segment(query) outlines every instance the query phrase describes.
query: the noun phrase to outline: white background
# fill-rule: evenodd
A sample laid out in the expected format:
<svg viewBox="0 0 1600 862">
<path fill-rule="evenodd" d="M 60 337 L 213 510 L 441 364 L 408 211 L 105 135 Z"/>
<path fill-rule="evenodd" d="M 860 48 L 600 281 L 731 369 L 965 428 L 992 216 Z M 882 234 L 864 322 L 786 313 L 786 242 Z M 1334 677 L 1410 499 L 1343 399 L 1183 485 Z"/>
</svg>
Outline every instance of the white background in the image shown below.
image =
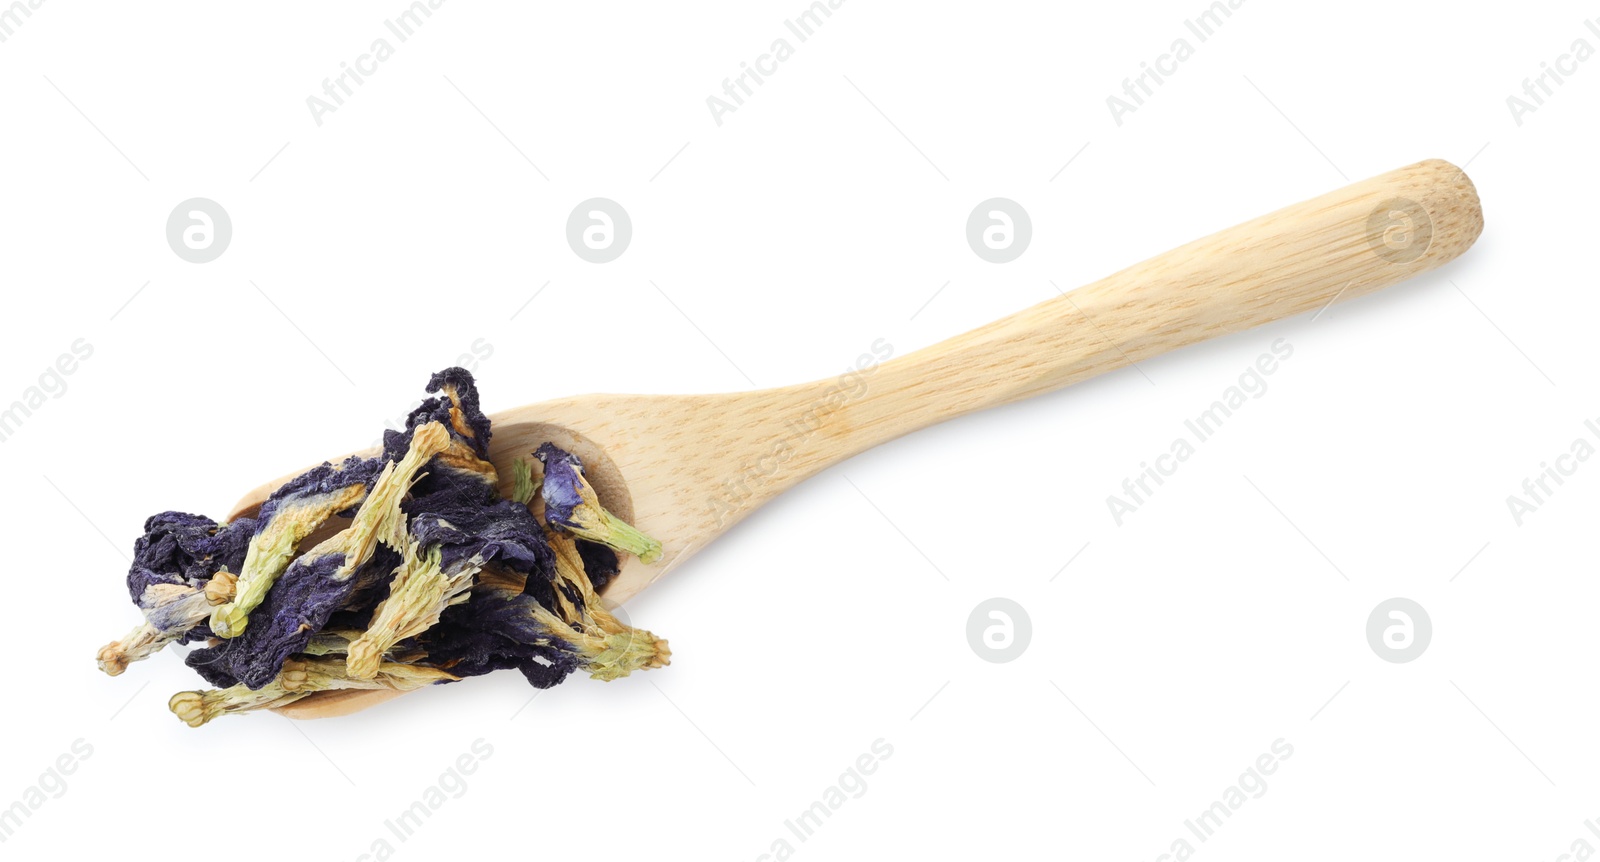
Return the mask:
<svg viewBox="0 0 1600 862">
<path fill-rule="evenodd" d="M 5 323 L 0 405 L 19 397 L 80 337 L 94 353 L 4 444 L 5 682 L 0 808 L 21 799 L 79 738 L 93 753 L 0 847 L 8 859 L 109 851 L 128 857 L 356 859 L 386 837 L 398 858 L 572 857 L 757 859 L 783 837 L 802 858 L 1157 858 L 1182 836 L 1206 859 L 1384 858 L 1558 859 L 1600 814 L 1600 739 L 1594 732 L 1595 523 L 1600 466 L 1582 466 L 1519 527 L 1505 502 L 1600 417 L 1595 395 L 1594 136 L 1600 61 L 1589 61 L 1519 126 L 1505 101 L 1588 31 L 1595 4 L 1246 3 L 1203 45 L 1183 28 L 1206 4 L 844 4 L 802 45 L 783 27 L 805 4 L 445 4 L 320 127 L 306 105 L 404 4 L 50 3 L 0 43 L 0 269 Z M 145 516 L 169 507 L 217 515 L 258 481 L 367 443 L 479 338 L 493 349 L 476 367 L 489 411 L 581 391 L 706 392 L 835 376 L 880 337 L 905 354 L 1264 211 L 1430 156 L 1465 165 L 1484 198 L 1486 233 L 1459 262 L 1410 283 L 900 440 L 807 481 L 628 606 L 633 621 L 671 639 L 673 666 L 607 685 L 578 677 L 538 698 L 514 672 L 423 691 L 358 717 L 302 724 L 258 714 L 190 730 L 166 711 L 165 698 L 200 681 L 170 653 L 104 678 L 91 656 L 136 623 L 121 577 Z M 1105 502 L 1280 337 L 1295 349 L 1255 398 L 1120 527 Z M 963 239 L 968 211 L 991 196 L 1012 197 L 1031 213 L 1034 243 L 1015 263 L 983 263 Z M 632 214 L 633 245 L 613 264 L 581 262 L 563 237 L 568 212 L 593 195 L 616 199 Z M 168 212 L 195 195 L 219 201 L 233 218 L 233 244 L 213 263 L 182 262 L 163 239 Z M 1410 664 L 1382 662 L 1365 641 L 1367 614 L 1392 595 L 1416 599 L 1433 619 L 1433 643 Z M 992 595 L 1016 599 L 1032 618 L 1032 645 L 1010 664 L 982 662 L 966 642 L 967 614 Z M 1183 829 L 1280 738 L 1294 753 L 1207 843 Z M 408 842 L 383 828 L 481 738 L 494 753 Z M 894 753 L 807 842 L 784 828 L 880 738 Z M 1105 99 L 1186 34 L 1196 52 L 1140 109 L 1115 123 Z M 785 35 L 795 55 L 719 127 L 705 99 Z"/>
</svg>

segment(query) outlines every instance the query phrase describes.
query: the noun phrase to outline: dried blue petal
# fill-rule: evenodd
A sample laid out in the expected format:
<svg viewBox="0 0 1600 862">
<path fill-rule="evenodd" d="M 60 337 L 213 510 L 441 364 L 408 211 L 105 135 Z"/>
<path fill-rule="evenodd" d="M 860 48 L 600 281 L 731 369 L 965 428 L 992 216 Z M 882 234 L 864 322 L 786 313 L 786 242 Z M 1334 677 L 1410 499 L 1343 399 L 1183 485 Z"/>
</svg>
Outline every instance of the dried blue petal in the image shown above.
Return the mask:
<svg viewBox="0 0 1600 862">
<path fill-rule="evenodd" d="M 330 518 L 360 506 L 383 469 L 375 460 L 351 457 L 337 467 L 326 462 L 288 482 L 271 495 L 258 512 L 255 531 L 238 575 L 237 589 L 233 598 L 213 608 L 208 625 L 216 635 L 226 638 L 238 637 L 247 628 L 250 614 L 265 598 L 266 594 L 292 561 L 300 543 Z"/>
<path fill-rule="evenodd" d="M 355 486 L 371 486 L 387 462 L 383 459 L 351 456 L 338 465 L 326 462 L 292 479 L 274 491 L 262 505 L 256 517 L 258 533 L 267 527 L 281 508 Z M 347 517 L 350 509 L 339 510 L 336 514 Z"/>
<path fill-rule="evenodd" d="M 547 688 L 559 683 L 580 666 L 574 646 L 538 624 L 532 614 L 537 602 L 530 596 L 506 589 L 480 588 L 474 590 L 468 602 L 449 608 L 442 614 L 440 624 L 417 639 L 417 646 L 426 651 L 428 662 L 459 676 L 476 676 L 499 669 L 516 668 L 537 688 Z"/>
<path fill-rule="evenodd" d="M 387 582 L 387 576 L 400 563 L 400 554 L 385 545 L 377 545 L 370 560 L 342 579 L 338 574 L 347 557 L 341 553 L 302 556 L 296 560 L 268 593 L 265 601 L 250 614 L 250 624 L 240 636 L 223 642 L 216 647 L 196 650 L 190 653 L 189 664 L 199 670 L 202 663 L 231 681 L 221 683 L 207 675 L 207 681 L 222 688 L 239 682 L 254 690 L 273 682 L 288 656 L 303 651 L 315 633 L 324 630 L 333 614 L 347 606 L 358 585 Z"/>
<path fill-rule="evenodd" d="M 470 373 L 461 367 L 452 367 L 433 374 L 425 390 L 430 393 L 443 393 L 443 397 L 427 398 L 408 415 L 406 423 L 407 432 L 429 422 L 441 422 L 456 437 L 467 443 L 479 458 L 487 460 L 491 431 L 491 422 L 481 411 L 478 391 Z M 403 454 L 409 442 L 409 434 L 391 430 L 384 433 L 385 458 L 397 461 Z"/>
<path fill-rule="evenodd" d="M 584 477 L 581 461 L 574 455 L 546 441 L 534 454 L 544 465 L 543 495 L 547 522 L 579 538 L 601 543 L 618 550 L 633 554 L 646 564 L 659 560 L 662 549 L 660 543 L 613 515 L 601 505 L 593 488 Z"/>
<path fill-rule="evenodd" d="M 452 569 L 471 559 L 491 563 L 543 582 L 549 582 L 554 572 L 554 556 L 544 536 L 543 529 L 527 507 L 505 500 L 475 505 L 433 498 L 417 502 L 417 508 L 428 507 L 411 516 L 410 533 L 423 546 L 440 546 L 444 568 Z"/>
<path fill-rule="evenodd" d="M 583 568 L 596 592 L 603 592 L 620 570 L 619 559 L 615 551 L 603 544 L 581 539 L 576 542 L 582 562 Z"/>
<path fill-rule="evenodd" d="M 158 583 L 200 586 L 221 568 L 237 573 L 243 562 L 250 537 L 255 533 L 255 519 L 241 519 L 224 526 L 203 516 L 171 511 L 150 517 L 144 525 L 145 533 L 135 542 L 134 557 L 126 580 L 130 596 L 135 603 L 140 603 L 148 586 Z"/>
</svg>

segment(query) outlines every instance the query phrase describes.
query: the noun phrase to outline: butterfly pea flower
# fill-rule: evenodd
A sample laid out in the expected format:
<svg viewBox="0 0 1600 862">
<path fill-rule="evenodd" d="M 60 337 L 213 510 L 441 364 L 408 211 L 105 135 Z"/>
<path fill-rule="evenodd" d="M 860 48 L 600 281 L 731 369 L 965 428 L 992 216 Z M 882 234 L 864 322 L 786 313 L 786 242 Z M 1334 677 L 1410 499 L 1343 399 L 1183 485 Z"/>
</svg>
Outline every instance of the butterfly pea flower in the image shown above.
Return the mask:
<svg viewBox="0 0 1600 862">
<path fill-rule="evenodd" d="M 582 625 L 612 634 L 618 633 L 628 628 L 607 610 L 586 573 L 577 540 L 552 529 L 547 537 L 555 556 L 557 574 L 562 588 L 563 608 L 572 608 L 567 618 L 569 624 Z"/>
<path fill-rule="evenodd" d="M 579 539 L 576 544 L 582 563 L 582 568 L 597 591 L 603 590 L 620 570 L 618 559 L 614 550 L 600 543 Z M 541 477 L 534 476 L 533 462 L 525 458 L 516 458 L 513 463 L 513 491 L 508 499 L 526 505 L 532 502 L 538 493 Z"/>
<path fill-rule="evenodd" d="M 602 507 L 594 490 L 584 477 L 582 465 L 577 457 L 549 443 L 544 443 L 534 454 L 544 465 L 543 493 L 547 521 L 578 537 L 603 544 L 634 555 L 647 564 L 658 560 L 663 550 L 660 543 L 618 518 Z"/>
<path fill-rule="evenodd" d="M 446 607 L 468 600 L 467 590 L 474 584 L 474 576 L 488 563 L 523 574 L 525 581 L 547 586 L 555 572 L 554 559 L 543 529 L 525 505 L 491 496 L 492 501 L 474 500 L 471 488 L 438 489 L 434 494 L 413 500 L 410 533 L 414 542 L 405 562 L 396 571 L 387 596 L 377 607 L 364 637 L 350 648 L 351 675 L 363 679 L 376 666 L 377 656 L 402 641 L 416 636 L 437 624 Z M 535 589 L 536 594 L 553 592 Z"/>
<path fill-rule="evenodd" d="M 168 705 L 184 722 L 197 726 L 221 715 L 283 706 L 318 693 L 343 689 L 398 689 L 455 681 L 501 669 L 516 669 L 535 687 L 548 688 L 580 670 L 605 681 L 669 663 L 667 641 L 627 626 L 606 608 L 599 594 L 619 572 L 617 549 L 654 561 L 661 546 L 601 508 L 576 458 L 552 446 L 514 464 L 509 496 L 503 496 L 488 450 L 492 431 L 469 373 L 449 368 L 429 380 L 428 397 L 408 417 L 403 430 L 386 432 L 381 455 L 318 466 L 274 491 L 255 517 L 223 524 L 195 515 L 168 511 L 149 520 L 128 575 L 128 591 L 145 618 L 141 626 L 97 655 L 101 668 L 113 674 L 173 641 L 209 640 L 208 646 L 190 651 L 185 660 L 214 690 L 178 693 Z M 300 544 L 335 518 L 348 520 L 339 531 L 306 550 Z"/>
<path fill-rule="evenodd" d="M 447 572 L 455 572 L 460 565 L 493 565 L 524 577 L 525 590 L 542 602 L 553 601 L 554 556 L 546 541 L 544 528 L 525 505 L 500 498 L 497 487 L 475 488 L 463 477 L 436 486 L 433 493 L 415 498 L 407 505 L 411 513 L 410 533 L 422 546 L 439 545 L 442 564 Z"/>
<path fill-rule="evenodd" d="M 436 457 L 427 475 L 420 479 L 414 492 L 417 497 L 431 496 L 444 486 L 457 489 L 468 488 L 494 495 L 497 500 L 498 475 L 488 457 L 488 446 L 492 433 L 490 420 L 481 412 L 478 394 L 470 373 L 460 368 L 452 368 L 433 374 L 427 386 L 428 393 L 439 393 L 443 396 L 426 399 L 408 415 L 405 432 L 387 431 L 384 435 L 384 458 L 397 461 L 406 451 L 410 434 L 419 426 L 436 422 L 445 426 L 450 436 L 450 447 Z"/>
<path fill-rule="evenodd" d="M 626 629 L 613 633 L 574 624 L 513 587 L 480 585 L 458 609 L 462 614 L 451 620 L 446 637 L 432 635 L 423 644 L 430 657 L 455 672 L 463 671 L 462 661 L 489 668 L 515 666 L 537 687 L 544 688 L 560 682 L 568 673 L 579 669 L 588 671 L 592 678 L 608 681 L 627 676 L 636 670 L 663 667 L 671 658 L 665 642 L 642 630 Z M 464 631 L 478 635 L 474 638 L 463 638 Z"/>
<path fill-rule="evenodd" d="M 441 393 L 444 397 L 425 400 L 408 415 L 407 428 L 430 422 L 441 422 L 450 429 L 453 437 L 464 442 L 479 459 L 487 462 L 489 443 L 492 435 L 491 422 L 481 410 L 479 395 L 471 374 L 463 368 L 452 367 L 432 375 L 426 387 L 428 393 Z"/>
<path fill-rule="evenodd" d="M 591 678 L 609 682 L 630 675 L 633 671 L 663 667 L 670 663 L 670 652 L 665 641 L 644 630 L 623 627 L 618 631 L 611 632 L 599 627 L 592 628 L 569 622 L 543 606 L 533 603 L 527 608 L 528 617 L 519 628 L 524 631 L 542 631 L 571 645 L 577 655 L 579 666 L 589 672 Z"/>
<path fill-rule="evenodd" d="M 96 656 L 98 668 L 110 676 L 117 676 L 124 672 L 129 664 L 149 657 L 170 643 L 187 639 L 196 628 L 203 628 L 213 606 L 232 598 L 236 578 L 223 568 L 198 587 L 152 579 L 145 586 L 137 602 L 146 620 L 119 640 L 103 646 Z"/>
<path fill-rule="evenodd" d="M 494 496 L 487 500 L 452 499 L 443 494 L 413 501 L 409 533 L 419 544 L 440 546 L 443 564 L 448 568 L 468 560 L 492 561 L 515 572 L 548 582 L 554 571 L 554 556 L 548 545 L 543 528 L 526 507 Z"/>
<path fill-rule="evenodd" d="M 348 654 L 351 644 L 361 637 L 365 630 L 361 628 L 329 628 L 315 634 L 308 642 L 304 650 L 284 662 L 284 667 L 288 668 L 298 658 L 328 656 L 343 656 Z M 426 658 L 426 654 L 415 646 L 415 642 L 406 642 L 383 654 L 383 661 L 410 664 L 421 663 Z"/>
<path fill-rule="evenodd" d="M 390 662 L 382 663 L 371 679 L 354 679 L 348 676 L 343 659 L 310 657 L 295 662 L 289 680 L 281 678 L 257 690 L 240 684 L 217 690 L 179 692 L 169 699 L 169 710 L 191 727 L 199 727 L 221 715 L 285 706 L 316 692 L 355 689 L 387 689 L 409 691 L 431 684 L 456 681 L 459 677 L 439 669 L 425 666 Z"/>
<path fill-rule="evenodd" d="M 205 590 L 179 584 L 150 584 L 140 601 L 147 619 L 118 641 L 114 641 L 101 648 L 96 657 L 99 669 L 111 676 L 121 675 L 132 662 L 143 660 L 184 635 L 208 617 L 212 606 Z"/>
<path fill-rule="evenodd" d="M 241 567 L 256 521 L 247 518 L 223 525 L 205 517 L 181 512 L 163 512 L 146 520 L 144 534 L 136 541 L 134 556 L 126 581 L 130 596 L 147 620 L 119 641 L 106 645 L 96 657 L 102 670 L 113 676 L 124 671 L 129 662 L 141 660 L 163 648 L 166 644 L 211 636 L 204 623 L 211 608 L 197 599 L 187 599 L 199 587 L 216 594 L 232 576 L 210 586 L 216 574 Z"/>
<path fill-rule="evenodd" d="M 302 649 L 279 660 L 255 658 L 244 650 L 245 643 L 240 640 L 219 641 L 216 646 L 191 651 L 184 661 L 209 684 L 220 689 L 241 685 L 252 690 L 259 690 L 277 682 L 288 691 L 298 689 L 293 682 L 295 669 L 304 670 L 303 659 L 310 657 L 332 657 L 344 663 L 351 644 L 363 634 L 364 629 L 331 624 L 329 628 L 310 634 Z M 383 662 L 416 663 L 426 655 L 413 647 L 394 650 L 383 655 Z M 263 683 L 261 668 L 270 667 Z"/>
<path fill-rule="evenodd" d="M 234 599 L 216 607 L 210 614 L 210 629 L 215 635 L 225 638 L 236 637 L 244 631 L 249 617 L 290 563 L 300 542 L 336 514 L 353 509 L 365 499 L 370 484 L 381 466 L 375 459 L 350 458 L 338 466 L 326 463 L 298 477 L 276 491 L 261 508 L 256 527 L 240 570 Z"/>
<path fill-rule="evenodd" d="M 422 553 L 414 542 L 408 549 L 401 567 L 396 571 L 388 597 L 378 604 L 366 631 L 350 645 L 347 661 L 349 676 L 354 679 L 372 679 L 379 671 L 382 655 L 401 641 L 418 635 L 435 625 L 446 607 L 467 600 L 466 592 L 473 585 L 473 577 L 481 567 L 469 561 L 458 565 L 449 574 L 443 570 L 438 545 Z"/>
<path fill-rule="evenodd" d="M 254 519 L 242 519 L 226 524 L 220 524 L 208 518 L 181 512 L 163 512 L 146 520 L 144 533 L 135 543 L 134 557 L 127 580 L 130 597 L 136 604 L 141 604 L 148 587 L 156 584 L 201 585 L 220 570 L 238 571 L 244 561 L 248 544 L 257 526 Z"/>
<path fill-rule="evenodd" d="M 417 640 L 431 662 L 466 677 L 504 668 L 517 668 L 538 689 L 556 685 L 575 670 L 587 670 L 592 678 L 611 681 L 636 671 L 669 665 L 671 653 L 666 641 L 647 631 L 629 628 L 608 612 L 577 562 L 582 559 L 573 538 L 552 533 L 548 536 L 557 561 L 558 602 L 540 602 L 524 589 L 523 576 L 491 565 L 484 568 L 468 602 L 445 610 L 439 625 Z"/>
<path fill-rule="evenodd" d="M 395 553 L 381 554 L 383 548 L 397 552 L 409 545 L 402 506 L 406 493 L 433 456 L 448 449 L 451 438 L 444 425 L 433 421 L 415 429 L 406 453 L 396 462 L 389 462 L 378 476 L 348 527 L 293 560 L 249 619 L 253 622 L 230 643 L 193 658 L 197 667 L 228 678 L 257 690 L 274 680 L 284 659 L 300 650 L 363 582 L 387 577 L 401 560 Z"/>
<path fill-rule="evenodd" d="M 660 667 L 670 664 L 670 650 L 666 641 L 645 630 L 631 628 L 616 618 L 606 607 L 584 571 L 577 540 L 551 529 L 548 539 L 555 554 L 558 580 L 558 608 L 544 611 L 558 617 L 565 627 L 558 628 L 537 611 L 529 610 L 544 625 L 575 646 L 580 658 L 580 663 L 596 679 L 609 680 L 627 676 L 634 670 Z"/>
<path fill-rule="evenodd" d="M 378 545 L 365 565 L 346 566 L 353 561 L 344 554 L 338 534 L 297 558 L 250 617 L 252 623 L 237 637 L 190 653 L 186 661 L 214 685 L 225 686 L 241 683 L 256 689 L 271 683 L 288 655 L 303 651 L 335 613 L 350 603 L 350 597 L 363 581 L 375 581 L 387 574 L 398 563 L 399 555 Z"/>
<path fill-rule="evenodd" d="M 449 607 L 441 615 L 441 623 L 418 638 L 415 645 L 426 654 L 426 662 L 462 677 L 476 676 L 504 669 L 518 669 L 533 687 L 544 689 L 558 684 L 580 667 L 576 647 L 551 633 L 532 630 L 527 623 L 531 607 L 538 603 L 522 590 L 521 577 L 486 567 L 467 602 Z"/>
</svg>

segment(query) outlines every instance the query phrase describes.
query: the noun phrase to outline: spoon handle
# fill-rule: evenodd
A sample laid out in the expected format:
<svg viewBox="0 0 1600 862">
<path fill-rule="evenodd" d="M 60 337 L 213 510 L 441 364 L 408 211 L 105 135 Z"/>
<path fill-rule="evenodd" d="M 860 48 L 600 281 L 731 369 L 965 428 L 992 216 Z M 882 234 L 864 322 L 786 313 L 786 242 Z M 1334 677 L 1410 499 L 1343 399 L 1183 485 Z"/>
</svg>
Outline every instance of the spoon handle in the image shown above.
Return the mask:
<svg viewBox="0 0 1600 862">
<path fill-rule="evenodd" d="M 1335 301 L 1361 296 L 1444 264 L 1462 254 L 1480 235 L 1483 223 L 1477 192 L 1462 170 L 1443 160 L 1429 160 L 1400 168 L 1220 231 L 970 332 L 883 364 L 869 379 L 866 393 L 840 410 L 842 423 L 856 432 L 838 440 L 837 460 L 911 431 L 967 413 L 1040 394 L 1198 342 L 1328 306 Z"/>
</svg>

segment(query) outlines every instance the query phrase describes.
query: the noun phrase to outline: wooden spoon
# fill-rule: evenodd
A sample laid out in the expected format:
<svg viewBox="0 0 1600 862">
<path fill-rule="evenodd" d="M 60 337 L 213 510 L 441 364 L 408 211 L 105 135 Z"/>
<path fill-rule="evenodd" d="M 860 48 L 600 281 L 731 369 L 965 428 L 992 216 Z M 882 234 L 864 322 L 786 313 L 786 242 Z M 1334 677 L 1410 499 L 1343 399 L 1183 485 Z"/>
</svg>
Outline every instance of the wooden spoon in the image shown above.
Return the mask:
<svg viewBox="0 0 1600 862">
<path fill-rule="evenodd" d="M 491 458 L 508 484 L 512 462 L 548 440 L 580 456 L 604 506 L 663 543 L 665 555 L 653 566 L 628 557 L 604 596 L 612 605 L 625 601 L 673 569 L 758 507 L 799 482 L 869 448 L 952 417 L 1041 394 L 1187 345 L 1328 306 L 1336 300 L 1358 297 L 1441 265 L 1461 255 L 1482 233 L 1482 212 L 1474 186 L 1459 167 L 1431 159 L 1395 170 L 1221 231 L 978 329 L 874 367 L 868 355 L 859 377 L 834 378 L 775 389 L 712 395 L 586 395 L 521 407 L 494 414 Z M 352 713 L 397 695 L 389 691 L 339 691 L 316 694 L 277 711 L 293 718 L 315 718 Z M 234 508 L 230 518 L 252 513 L 286 477 L 250 492 Z"/>
</svg>

